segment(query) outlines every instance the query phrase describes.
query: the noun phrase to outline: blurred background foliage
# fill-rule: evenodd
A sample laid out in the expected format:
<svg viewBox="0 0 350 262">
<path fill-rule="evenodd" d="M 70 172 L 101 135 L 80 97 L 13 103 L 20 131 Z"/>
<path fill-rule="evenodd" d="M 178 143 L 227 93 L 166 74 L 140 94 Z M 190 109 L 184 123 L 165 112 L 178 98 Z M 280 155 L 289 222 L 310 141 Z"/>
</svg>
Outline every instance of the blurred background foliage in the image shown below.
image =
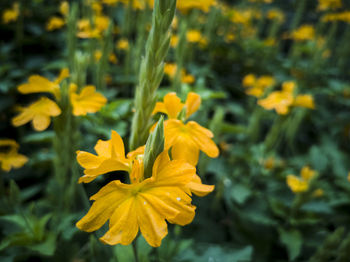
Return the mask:
<svg viewBox="0 0 350 262">
<path fill-rule="evenodd" d="M 193 203 L 199 207 L 193 223 L 183 228 L 172 226 L 159 249 L 151 248 L 141 236 L 136 242 L 139 252 L 137 261 L 328 261 L 347 262 L 350 256 L 350 184 L 348 174 L 350 170 L 350 70 L 350 4 L 344 0 L 265 0 L 224 1 L 201 0 L 202 4 L 189 8 L 179 8 L 173 27 L 173 35 L 165 69 L 165 76 L 158 94 L 160 100 L 168 91 L 175 91 L 184 99 L 190 90 L 200 94 L 203 101 L 200 111 L 194 115 L 194 119 L 214 132 L 216 141 L 220 147 L 220 157 L 213 160 L 201 155 L 198 171 L 204 182 L 216 185 L 215 192 L 203 199 L 195 198 Z M 82 173 L 75 160 L 75 150 L 80 149 L 92 152 L 96 139 L 108 139 L 112 128 L 126 139 L 130 133 L 134 88 L 137 83 L 140 61 L 150 27 L 152 10 L 145 1 L 84 0 L 67 2 L 42 0 L 18 1 L 3 0 L 0 4 L 1 15 L 0 76 L 0 137 L 14 139 L 20 144 L 19 152 L 29 158 L 22 168 L 1 171 L 0 228 L 0 261 L 136 261 L 131 246 L 105 246 L 97 240 L 104 230 L 91 235 L 77 230 L 75 224 L 91 206 L 87 198 L 110 180 L 126 178 L 124 173 L 116 172 L 99 179 L 92 185 L 77 185 L 77 179 Z M 36 98 L 36 94 L 24 96 L 16 88 L 35 73 L 53 80 L 64 67 L 68 67 L 78 85 L 92 84 L 109 100 L 99 112 L 68 120 L 63 117 L 56 118 L 52 127 L 42 132 L 34 131 L 30 125 L 15 127 L 10 124 L 20 105 L 24 105 Z"/>
</svg>

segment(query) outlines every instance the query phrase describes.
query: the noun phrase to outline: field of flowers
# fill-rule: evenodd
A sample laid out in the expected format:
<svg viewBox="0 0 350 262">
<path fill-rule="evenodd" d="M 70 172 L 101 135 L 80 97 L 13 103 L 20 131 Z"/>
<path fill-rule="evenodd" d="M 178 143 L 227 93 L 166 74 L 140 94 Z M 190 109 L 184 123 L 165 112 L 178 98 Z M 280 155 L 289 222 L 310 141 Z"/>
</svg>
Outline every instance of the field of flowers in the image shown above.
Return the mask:
<svg viewBox="0 0 350 262">
<path fill-rule="evenodd" d="M 350 0 L 49 0 L 1 0 L 0 8 L 0 261 L 145 262 L 268 262 L 279 261 L 350 262 Z"/>
</svg>

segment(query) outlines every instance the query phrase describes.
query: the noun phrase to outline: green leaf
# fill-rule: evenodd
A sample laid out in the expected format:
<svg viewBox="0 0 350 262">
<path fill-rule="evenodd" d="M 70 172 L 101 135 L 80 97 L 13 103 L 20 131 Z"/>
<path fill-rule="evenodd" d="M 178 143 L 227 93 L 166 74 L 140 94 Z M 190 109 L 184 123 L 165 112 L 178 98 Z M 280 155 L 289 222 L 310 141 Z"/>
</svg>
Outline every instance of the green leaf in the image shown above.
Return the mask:
<svg viewBox="0 0 350 262">
<path fill-rule="evenodd" d="M 250 189 L 247 187 L 241 184 L 237 184 L 233 186 L 231 190 L 231 196 L 235 202 L 239 203 L 237 204 L 242 204 L 250 197 L 252 193 Z"/>
<path fill-rule="evenodd" d="M 131 262 L 135 261 L 134 253 L 133 252 L 133 248 L 131 244 L 127 246 L 120 245 L 116 245 L 113 250 L 114 253 L 116 257 L 118 262 Z"/>
<path fill-rule="evenodd" d="M 293 229 L 288 231 L 281 228 L 277 231 L 279 231 L 280 240 L 282 244 L 286 246 L 288 252 L 289 260 L 292 261 L 296 259 L 299 255 L 301 251 L 302 243 L 303 242 L 301 233 L 297 230 Z"/>
</svg>

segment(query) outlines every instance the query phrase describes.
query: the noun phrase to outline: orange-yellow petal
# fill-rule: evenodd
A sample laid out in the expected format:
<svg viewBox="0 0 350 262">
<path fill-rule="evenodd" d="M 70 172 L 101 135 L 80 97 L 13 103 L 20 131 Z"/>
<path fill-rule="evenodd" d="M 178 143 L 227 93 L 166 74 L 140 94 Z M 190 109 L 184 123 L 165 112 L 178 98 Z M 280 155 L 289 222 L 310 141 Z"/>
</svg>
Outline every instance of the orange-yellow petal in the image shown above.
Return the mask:
<svg viewBox="0 0 350 262">
<path fill-rule="evenodd" d="M 47 129 L 50 124 L 51 121 L 49 116 L 42 114 L 37 114 L 33 117 L 33 121 L 32 121 L 34 129 L 37 131 L 42 131 L 46 129 Z"/>
<path fill-rule="evenodd" d="M 201 97 L 197 94 L 193 92 L 189 92 L 191 93 L 188 93 L 185 105 L 186 107 L 186 118 L 188 118 L 194 113 L 198 110 L 201 104 Z"/>
<path fill-rule="evenodd" d="M 23 94 L 37 93 L 44 92 L 52 93 L 53 94 L 58 98 L 60 97 L 60 88 L 58 84 L 50 81 L 46 78 L 38 75 L 34 75 L 29 77 L 28 82 L 19 86 L 18 87 L 18 91 Z"/>
<path fill-rule="evenodd" d="M 192 181 L 188 184 L 189 189 L 196 195 L 201 197 L 205 196 L 213 191 L 215 187 L 212 185 L 208 185 L 202 184 L 200 177 L 194 173 Z"/>
</svg>

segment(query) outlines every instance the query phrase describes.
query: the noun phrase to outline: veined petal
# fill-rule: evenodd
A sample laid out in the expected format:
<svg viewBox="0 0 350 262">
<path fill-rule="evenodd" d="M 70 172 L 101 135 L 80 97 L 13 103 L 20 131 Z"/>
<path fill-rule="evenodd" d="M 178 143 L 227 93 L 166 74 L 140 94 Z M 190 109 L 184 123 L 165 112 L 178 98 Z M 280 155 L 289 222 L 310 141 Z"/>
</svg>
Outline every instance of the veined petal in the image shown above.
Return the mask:
<svg viewBox="0 0 350 262">
<path fill-rule="evenodd" d="M 173 145 L 171 151 L 173 160 L 183 160 L 190 164 L 194 166 L 197 165 L 199 157 L 199 149 L 197 145 L 190 139 L 185 139 L 181 137 L 178 137 L 177 143 Z"/>
<path fill-rule="evenodd" d="M 125 245 L 129 245 L 135 238 L 138 232 L 137 213 L 135 202 L 135 198 L 131 197 L 125 201 L 115 210 L 110 219 L 109 225 L 109 229 L 104 236 L 99 239 L 106 244 L 113 245 L 120 244 Z"/>
<path fill-rule="evenodd" d="M 207 129 L 202 127 L 194 121 L 190 121 L 187 125 L 191 137 L 200 149 L 210 157 L 214 158 L 218 157 L 219 153 L 219 149 L 218 148 L 211 138 L 213 135 L 211 131 Z"/>
<path fill-rule="evenodd" d="M 181 99 L 178 97 L 177 96 L 175 92 L 171 92 L 164 96 L 164 103 L 167 113 L 168 117 L 176 119 L 178 115 L 184 106 L 182 102 L 181 104 Z"/>
<path fill-rule="evenodd" d="M 191 93 L 188 93 L 185 105 L 187 109 L 186 112 L 186 118 L 188 118 L 194 113 L 198 110 L 201 104 L 201 97 L 197 94 L 193 92 L 189 92 Z"/>
<path fill-rule="evenodd" d="M 189 189 L 196 195 L 201 197 L 205 196 L 210 193 L 214 190 L 215 186 L 202 184 L 202 182 L 199 176 L 195 174 L 195 176 L 194 174 L 192 180 L 188 185 Z"/>
<path fill-rule="evenodd" d="M 169 119 L 164 122 L 164 128 L 165 144 L 165 148 L 168 149 L 173 145 L 175 144 L 179 136 L 182 132 L 183 126 L 184 126 L 182 122 L 179 120 L 173 119 Z"/>
<path fill-rule="evenodd" d="M 151 246 L 156 247 L 160 246 L 162 239 L 166 236 L 168 232 L 167 227 L 165 220 L 153 207 L 153 206 L 147 203 L 147 201 L 145 205 L 143 201 L 137 201 L 137 209 L 138 223 L 140 227 L 140 231 L 145 239 Z"/>
<path fill-rule="evenodd" d="M 105 159 L 106 158 L 99 157 L 90 153 L 82 151 L 77 151 L 77 160 L 80 165 L 84 168 L 87 169 L 91 169 L 99 167 L 101 164 Z"/>
<path fill-rule="evenodd" d="M 96 168 L 89 169 L 85 169 L 84 174 L 84 176 L 80 177 L 79 182 L 80 183 L 84 182 L 85 183 L 91 182 L 93 180 L 99 176 L 113 171 L 118 171 L 122 170 L 127 171 L 129 170 L 129 166 L 122 162 L 115 159 L 106 159 Z"/>
<path fill-rule="evenodd" d="M 171 206 L 170 205 L 159 198 L 153 195 L 146 192 L 144 193 L 140 193 L 138 197 L 138 201 L 141 201 L 143 205 L 150 204 L 159 213 L 167 219 L 172 219 L 176 217 L 179 213 L 179 211 Z"/>
<path fill-rule="evenodd" d="M 96 230 L 100 228 L 111 216 L 114 212 L 117 207 L 128 198 L 128 191 L 121 189 L 117 186 L 116 186 L 114 182 L 111 182 L 101 189 L 100 191 L 108 191 L 108 193 L 101 194 L 97 193 L 95 196 L 95 201 L 88 212 L 81 220 L 77 222 L 76 226 L 80 229 L 84 231 L 91 232 Z M 112 187 L 113 191 L 111 189 Z"/>
</svg>

